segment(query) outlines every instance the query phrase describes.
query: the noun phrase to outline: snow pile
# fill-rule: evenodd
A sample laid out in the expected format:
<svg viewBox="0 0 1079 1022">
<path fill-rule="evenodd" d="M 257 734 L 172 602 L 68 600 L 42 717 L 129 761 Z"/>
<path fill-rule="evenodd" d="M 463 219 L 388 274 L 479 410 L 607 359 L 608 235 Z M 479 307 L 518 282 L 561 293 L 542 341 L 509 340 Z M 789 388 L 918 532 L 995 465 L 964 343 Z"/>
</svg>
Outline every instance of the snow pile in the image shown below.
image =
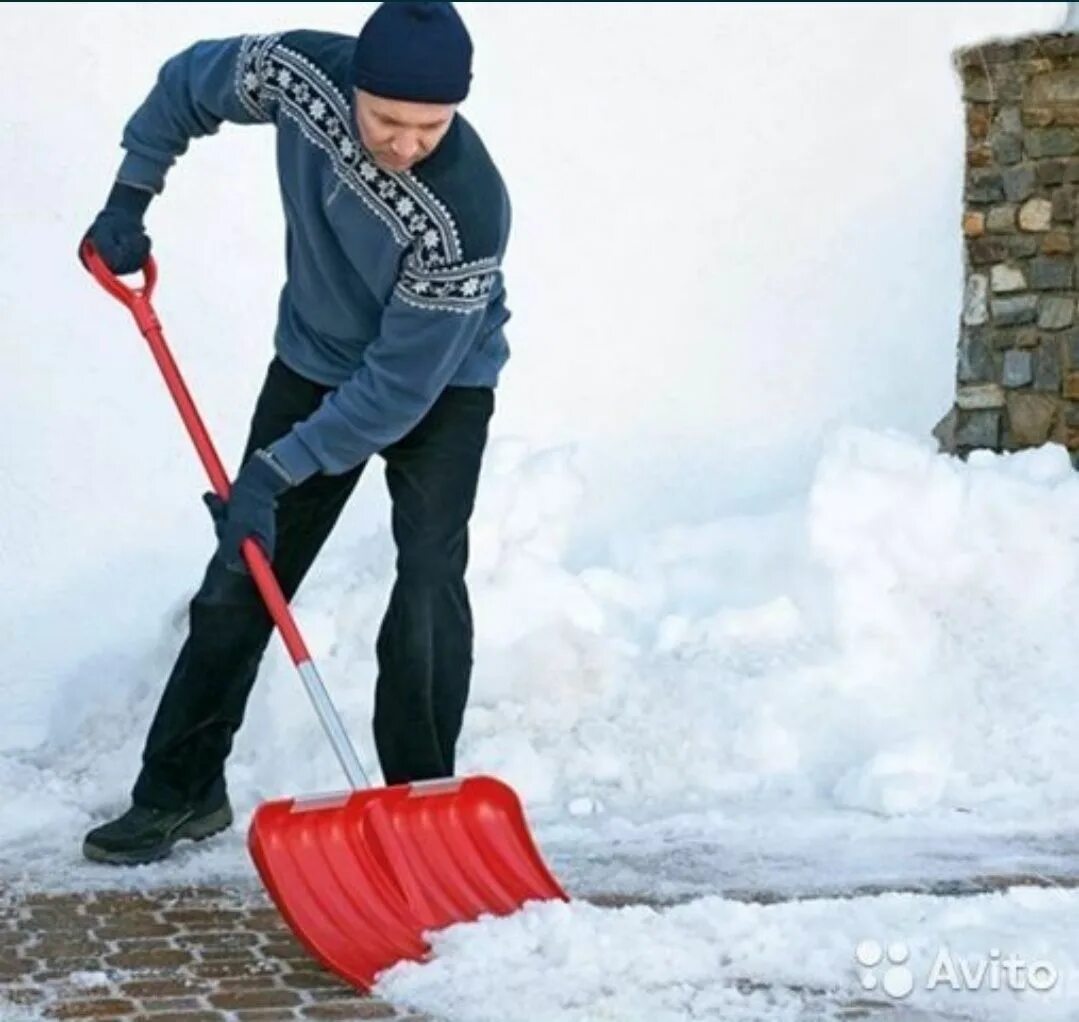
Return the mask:
<svg viewBox="0 0 1079 1022">
<path fill-rule="evenodd" d="M 611 911 L 583 903 L 533 903 L 513 916 L 451 927 L 432 935 L 434 958 L 425 964 L 401 963 L 382 974 L 375 992 L 413 1010 L 428 1011 L 449 1022 L 500 1022 L 507 1018 L 526 1018 L 533 1022 L 700 1022 L 842 1018 L 842 1007 L 865 997 L 887 1005 L 945 1011 L 986 1020 L 1073 1018 L 1079 962 L 1079 938 L 1074 923 L 1079 897 L 1075 891 L 1016 887 L 1004 892 L 959 899 L 891 893 L 870 898 L 805 900 L 760 906 L 711 897 L 661 911 L 639 905 Z M 1011 957 L 1016 962 L 1007 973 L 1001 967 Z"/>
<path fill-rule="evenodd" d="M 849 428 L 831 438 L 806 501 L 777 511 L 618 537 L 590 563 L 571 563 L 572 523 L 587 515 L 590 495 L 570 449 L 537 450 L 509 441 L 493 448 L 474 536 L 471 578 L 477 624 L 477 669 L 461 747 L 460 770 L 497 773 L 516 786 L 533 806 L 573 807 L 576 814 L 643 807 L 667 811 L 726 801 L 778 800 L 804 807 L 850 807 L 890 814 L 979 805 L 1024 814 L 1072 799 L 1079 777 L 1071 667 L 1079 647 L 1067 610 L 1079 600 L 1079 483 L 1061 447 L 963 462 L 936 454 L 929 442 Z M 372 766 L 368 721 L 374 673 L 370 647 L 390 581 L 391 549 L 382 531 L 373 539 L 340 549 L 330 571 L 300 597 L 299 611 Z M 287 663 L 278 658 L 269 683 L 254 698 L 257 725 L 242 735 L 235 775 L 265 789 L 339 787 L 335 763 Z M 281 748 L 297 750 L 302 772 L 278 762 Z"/>
<path fill-rule="evenodd" d="M 554 537 L 588 501 L 567 465 L 537 460 L 501 485 L 502 500 L 516 499 L 528 515 L 509 515 L 511 541 L 488 542 L 476 599 L 483 643 L 464 753 L 465 766 L 503 774 L 536 801 L 586 799 L 593 805 L 627 805 L 631 799 L 677 804 L 687 793 L 709 798 L 779 798 L 895 813 L 1000 802 L 1037 811 L 1073 797 L 1079 773 L 1072 671 L 1079 645 L 1068 610 L 1079 597 L 1079 481 L 1059 446 L 1010 456 L 981 455 L 964 464 L 904 436 L 851 429 L 838 432 L 825 450 L 806 504 L 789 510 L 624 538 L 607 565 L 568 570 Z"/>
<path fill-rule="evenodd" d="M 618 535 L 589 564 L 573 553 L 573 523 L 587 514 L 590 496 L 569 448 L 543 450 L 510 440 L 493 445 L 477 516 L 471 577 L 478 631 L 475 682 L 460 749 L 460 771 L 495 773 L 517 787 L 539 819 L 628 814 L 655 816 L 707 809 L 810 812 L 852 808 L 887 815 L 975 807 L 992 816 L 1037 819 L 1072 805 L 1079 781 L 1079 750 L 1072 670 L 1079 647 L 1070 609 L 1079 603 L 1079 482 L 1060 447 L 961 462 L 905 436 L 848 429 L 828 443 L 807 498 L 786 508 L 698 525 Z M 0 830 L 7 845 L 74 839 L 94 815 L 122 806 L 138 765 L 146 727 L 186 627 L 184 593 L 155 643 L 130 651 L 126 639 L 104 647 L 86 674 L 73 674 L 55 712 L 50 741 L 28 752 L 0 755 Z M 297 599 L 297 615 L 367 765 L 377 776 L 369 726 L 375 670 L 371 648 L 392 578 L 392 545 L 382 525 L 372 534 L 340 540 Z M 340 789 L 339 768 L 287 658 L 274 644 L 229 764 L 230 791 L 241 814 L 269 796 Z"/>
</svg>

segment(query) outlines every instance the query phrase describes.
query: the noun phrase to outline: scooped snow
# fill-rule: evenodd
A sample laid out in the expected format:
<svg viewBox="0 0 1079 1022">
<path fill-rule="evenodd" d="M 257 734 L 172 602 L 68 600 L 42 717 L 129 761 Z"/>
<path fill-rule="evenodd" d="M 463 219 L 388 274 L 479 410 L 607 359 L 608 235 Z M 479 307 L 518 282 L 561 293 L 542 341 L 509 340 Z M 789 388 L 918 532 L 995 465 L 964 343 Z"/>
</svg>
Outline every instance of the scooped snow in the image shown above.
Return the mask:
<svg viewBox="0 0 1079 1022">
<path fill-rule="evenodd" d="M 810 900 L 761 905 L 710 897 L 662 911 L 643 906 L 606 910 L 584 903 L 533 903 L 511 917 L 454 926 L 432 935 L 434 958 L 426 963 L 400 963 L 379 976 L 376 993 L 449 1022 L 502 1022 L 509 1017 L 539 1022 L 744 1022 L 841 1018 L 860 999 L 872 1000 L 884 1014 L 889 1005 L 943 1013 L 932 1017 L 975 1017 L 986 1020 L 1074 1018 L 1079 979 L 1079 892 L 1017 887 L 1004 892 L 959 899 L 890 893 L 871 898 Z M 877 954 L 878 964 L 864 966 L 854 957 L 858 947 Z M 1002 961 L 1014 957 L 1010 972 L 1001 972 Z"/>
</svg>

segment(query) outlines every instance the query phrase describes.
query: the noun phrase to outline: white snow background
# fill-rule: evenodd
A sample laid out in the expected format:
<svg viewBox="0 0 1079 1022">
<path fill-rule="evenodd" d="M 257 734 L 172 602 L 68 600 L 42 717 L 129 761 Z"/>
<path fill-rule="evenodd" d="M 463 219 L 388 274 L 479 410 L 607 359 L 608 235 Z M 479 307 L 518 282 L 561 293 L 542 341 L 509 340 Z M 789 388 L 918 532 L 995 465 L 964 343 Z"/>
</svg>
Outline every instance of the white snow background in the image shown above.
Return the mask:
<svg viewBox="0 0 1079 1022">
<path fill-rule="evenodd" d="M 506 269 L 513 357 L 504 374 L 474 525 L 470 576 L 477 622 L 476 668 L 459 769 L 495 773 L 518 787 L 544 850 L 572 892 L 688 901 L 676 907 L 531 906 L 516 917 L 453 928 L 436 937 L 437 960 L 389 973 L 385 993 L 453 1020 L 808 1018 L 799 985 L 856 996 L 855 943 L 903 938 L 916 958 L 947 939 L 984 956 L 996 947 L 1055 962 L 1063 981 L 1035 1002 L 1041 1018 L 1075 1010 L 1075 896 L 1023 888 L 965 899 L 912 893 L 746 905 L 720 892 L 841 893 L 861 884 L 951 882 L 982 871 L 1066 873 L 1075 861 L 1079 778 L 1075 673 L 1079 595 L 1079 484 L 1061 448 L 959 462 L 937 454 L 927 432 L 951 402 L 962 274 L 959 228 L 964 120 L 951 49 L 989 36 L 1053 28 L 1064 4 L 461 4 L 476 45 L 474 90 L 462 109 L 484 136 L 510 187 L 515 220 Z M 150 716 L 184 634 L 186 605 L 213 545 L 200 468 L 147 349 L 126 312 L 91 281 L 73 255 L 120 162 L 119 133 L 166 58 L 196 39 L 300 27 L 357 31 L 371 4 L 5 4 L 0 315 L 3 343 L 0 548 L 0 884 L 50 889 L 251 880 L 243 839 L 249 814 L 262 799 L 342 788 L 340 771 L 283 649 L 272 646 L 228 768 L 238 826 L 227 836 L 137 871 L 112 871 L 80 860 L 81 833 L 126 806 Z M 227 126 L 182 157 L 147 217 L 162 275 L 156 304 L 172 347 L 227 465 L 234 466 L 270 351 L 284 247 L 269 128 Z M 393 576 L 386 501 L 376 461 L 296 602 L 297 617 L 365 762 L 375 768 L 370 732 L 374 636 Z M 921 991 L 914 1005 L 1031 1018 L 1004 992 L 973 997 Z"/>
</svg>

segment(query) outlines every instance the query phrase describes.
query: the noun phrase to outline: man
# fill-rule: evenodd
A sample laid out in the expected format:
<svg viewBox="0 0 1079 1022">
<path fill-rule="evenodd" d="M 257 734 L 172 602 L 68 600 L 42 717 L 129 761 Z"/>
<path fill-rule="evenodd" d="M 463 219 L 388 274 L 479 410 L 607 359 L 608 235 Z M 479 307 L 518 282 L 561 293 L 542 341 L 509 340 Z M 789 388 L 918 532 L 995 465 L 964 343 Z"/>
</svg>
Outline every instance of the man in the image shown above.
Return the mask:
<svg viewBox="0 0 1079 1022">
<path fill-rule="evenodd" d="M 189 633 L 168 681 L 147 738 L 130 810 L 86 835 L 83 853 L 97 861 L 129 865 L 163 858 L 179 838 L 202 839 L 232 823 L 223 768 L 273 626 L 239 553 L 244 537 L 254 536 L 270 556 L 286 597 L 294 595 L 373 453 L 384 458 L 397 554 L 397 575 L 378 639 L 374 732 L 386 784 L 450 775 L 470 683 L 473 631 L 465 580 L 467 533 L 499 372 L 509 355 L 502 327 L 509 317 L 500 267 L 508 236 L 511 209 L 501 177 L 475 131 L 456 109 L 471 83 L 472 40 L 450 2 L 381 4 L 356 38 L 310 30 L 200 42 L 165 62 L 154 88 L 124 128 L 125 155 L 107 203 L 87 234 L 113 273 L 133 273 L 150 254 L 142 217 L 172 164 L 194 138 L 214 133 L 222 122 L 275 125 L 277 161 L 286 222 L 287 279 L 280 297 L 274 355 L 257 402 L 244 455 L 227 503 L 205 495 L 220 541 L 189 609 Z"/>
</svg>

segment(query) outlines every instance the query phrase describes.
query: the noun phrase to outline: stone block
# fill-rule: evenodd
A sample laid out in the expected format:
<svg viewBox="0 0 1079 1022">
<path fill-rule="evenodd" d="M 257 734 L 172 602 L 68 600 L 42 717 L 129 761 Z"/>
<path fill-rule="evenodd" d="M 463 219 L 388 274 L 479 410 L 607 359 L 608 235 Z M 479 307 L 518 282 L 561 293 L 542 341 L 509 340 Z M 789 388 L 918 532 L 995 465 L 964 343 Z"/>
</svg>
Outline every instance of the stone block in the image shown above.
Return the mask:
<svg viewBox="0 0 1079 1022">
<path fill-rule="evenodd" d="M 1047 395 L 1030 392 L 1014 392 L 1007 395 L 1007 426 L 1009 438 L 1009 446 L 1019 448 L 1039 446 L 1047 441 L 1053 431 L 1057 414 L 1057 401 Z"/>
<path fill-rule="evenodd" d="M 957 393 L 956 404 L 962 411 L 971 411 L 1000 408 L 1005 405 L 1005 395 L 1004 390 L 999 384 L 993 383 L 986 384 L 972 384 L 959 387 Z"/>
<path fill-rule="evenodd" d="M 1060 347 L 1056 340 L 1047 337 L 1033 353 L 1034 374 L 1033 388 L 1039 392 L 1060 393 L 1062 382 L 1062 370 L 1060 356 Z"/>
<path fill-rule="evenodd" d="M 1063 396 L 1071 400 L 1079 400 L 1079 371 L 1075 370 L 1069 370 L 1064 373 L 1063 379 L 1062 390 Z"/>
<path fill-rule="evenodd" d="M 999 449 L 1001 428 L 1001 411 L 995 409 L 991 410 L 959 411 L 955 432 L 956 447 L 960 449 L 986 448 Z"/>
<path fill-rule="evenodd" d="M 1066 161 L 1059 159 L 1047 159 L 1038 161 L 1035 165 L 1036 182 L 1041 187 L 1048 187 L 1062 183 L 1065 177 Z"/>
<path fill-rule="evenodd" d="M 956 441 L 955 437 L 958 419 L 958 411 L 954 404 L 932 429 L 932 435 L 937 439 L 940 451 L 954 454 L 956 447 Z"/>
<path fill-rule="evenodd" d="M 1052 201 L 1042 198 L 1031 198 L 1020 207 L 1018 217 L 1019 226 L 1023 230 L 1030 232 L 1046 231 L 1050 228 L 1052 219 Z"/>
<path fill-rule="evenodd" d="M 1013 204 L 1003 204 L 990 207 L 984 215 L 985 230 L 990 233 L 1010 233 L 1016 229 L 1017 216 L 1017 206 Z"/>
<path fill-rule="evenodd" d="M 995 265 L 991 269 L 991 285 L 993 293 L 1002 293 L 1020 291 L 1025 290 L 1026 282 L 1022 269 L 1004 263 Z"/>
<path fill-rule="evenodd" d="M 982 236 L 985 232 L 986 222 L 985 214 L 977 211 L 972 211 L 964 214 L 962 222 L 962 229 L 965 236 L 969 238 Z"/>
<path fill-rule="evenodd" d="M 1001 133 L 1016 136 L 1021 136 L 1023 129 L 1020 107 L 1013 105 L 1004 105 L 999 107 L 991 123 L 994 129 Z M 970 109 L 980 109 L 987 118 L 991 107 L 970 107 Z"/>
<path fill-rule="evenodd" d="M 1059 330 L 1071 326 L 1074 321 L 1076 309 L 1076 303 L 1074 298 L 1061 296 L 1045 296 L 1040 301 L 1037 323 L 1039 328 L 1047 330 Z"/>
<path fill-rule="evenodd" d="M 963 313 L 962 317 L 964 324 L 970 326 L 984 324 L 988 318 L 987 289 L 987 277 L 983 274 L 975 273 L 968 277 L 965 290 Z"/>
<path fill-rule="evenodd" d="M 997 262 L 1007 258 L 1007 251 L 1001 239 L 992 237 L 981 237 L 968 240 L 967 252 L 970 262 L 975 265 L 983 265 L 988 263 Z"/>
<path fill-rule="evenodd" d="M 1069 106 L 1079 107 L 1079 69 L 1069 67 L 1036 75 L 1028 81 L 1023 104 L 1035 107 L 1049 107 L 1057 109 Z"/>
<path fill-rule="evenodd" d="M 1014 388 L 1026 386 L 1033 381 L 1033 360 L 1031 352 L 1012 349 L 1005 353 L 1001 377 L 1004 388 Z"/>
<path fill-rule="evenodd" d="M 1019 135 L 1007 133 L 1001 133 L 992 137 L 990 141 L 990 158 L 1000 165 L 1007 166 L 1019 163 L 1022 158 L 1023 152 L 1022 140 Z"/>
<path fill-rule="evenodd" d="M 1031 260 L 1027 268 L 1027 279 L 1030 288 L 1037 290 L 1059 290 L 1071 288 L 1074 277 L 1074 267 L 1072 259 L 1055 258 L 1040 256 Z"/>
<path fill-rule="evenodd" d="M 994 170 L 977 169 L 972 171 L 967 175 L 966 188 L 966 198 L 969 203 L 989 203 L 1002 201 L 1005 197 L 1003 184 L 1000 173 Z"/>
<path fill-rule="evenodd" d="M 995 102 L 996 93 L 992 82 L 982 69 L 972 67 L 965 70 L 963 74 L 963 99 L 967 101 L 987 103 Z"/>
<path fill-rule="evenodd" d="M 1071 254 L 1073 250 L 1073 242 L 1070 232 L 1065 230 L 1052 230 L 1043 235 L 1041 250 L 1045 255 L 1056 255 Z"/>
<path fill-rule="evenodd" d="M 1054 127 L 1031 127 L 1025 134 L 1025 147 L 1028 155 L 1036 159 L 1047 157 L 1069 156 L 1079 152 L 1079 135 L 1074 128 L 1053 126 Z"/>
<path fill-rule="evenodd" d="M 1053 123 L 1053 110 L 1048 108 L 1023 107 L 1022 112 L 1022 118 L 1023 126 L 1028 129 L 1038 129 L 1045 128 Z"/>
<path fill-rule="evenodd" d="M 990 299 L 990 307 L 994 323 L 1001 326 L 1018 325 L 1036 322 L 1038 295 L 1021 295 L 1016 297 L 998 298 Z"/>
<path fill-rule="evenodd" d="M 1051 200 L 1052 211 L 1051 215 L 1053 222 L 1070 224 L 1074 222 L 1075 216 L 1075 191 L 1069 186 L 1065 186 L 1055 190 Z"/>
<path fill-rule="evenodd" d="M 991 107 L 987 105 L 969 104 L 966 109 L 967 130 L 971 140 L 982 140 L 988 137 L 991 120 Z M 1002 130 L 1011 130 L 1002 125 Z M 1021 122 L 1019 128 L 1021 132 Z"/>
<path fill-rule="evenodd" d="M 962 330 L 959 342 L 957 360 L 957 378 L 959 383 L 970 383 L 993 382 L 994 370 L 992 355 L 983 330 Z"/>
<path fill-rule="evenodd" d="M 1036 171 L 1029 163 L 1007 167 L 1000 174 L 1001 185 L 1005 198 L 1012 202 L 1020 202 L 1030 197 L 1034 192 L 1036 185 Z"/>
</svg>

